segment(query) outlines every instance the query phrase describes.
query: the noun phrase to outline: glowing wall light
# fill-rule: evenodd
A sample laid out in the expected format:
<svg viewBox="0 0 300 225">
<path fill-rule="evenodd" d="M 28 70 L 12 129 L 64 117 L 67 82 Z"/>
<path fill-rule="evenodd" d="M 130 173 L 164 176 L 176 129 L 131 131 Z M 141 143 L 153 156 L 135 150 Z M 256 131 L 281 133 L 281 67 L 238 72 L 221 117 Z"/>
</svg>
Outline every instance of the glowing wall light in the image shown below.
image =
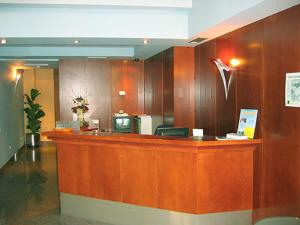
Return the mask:
<svg viewBox="0 0 300 225">
<path fill-rule="evenodd" d="M 229 63 L 230 63 L 231 67 L 236 68 L 240 65 L 240 60 L 235 58 L 232 58 Z"/>
<path fill-rule="evenodd" d="M 223 82 L 225 92 L 225 96 L 226 100 L 228 99 L 228 95 L 231 82 L 232 82 L 233 72 L 240 63 L 241 62 L 237 59 L 231 59 L 230 62 L 231 67 L 225 64 L 219 59 L 212 59 L 213 62 L 217 67 Z"/>
<path fill-rule="evenodd" d="M 16 67 L 13 71 L 13 79 L 15 83 L 15 88 L 16 90 L 19 81 L 21 77 L 24 72 L 24 70 L 22 69 L 16 69 Z"/>
</svg>

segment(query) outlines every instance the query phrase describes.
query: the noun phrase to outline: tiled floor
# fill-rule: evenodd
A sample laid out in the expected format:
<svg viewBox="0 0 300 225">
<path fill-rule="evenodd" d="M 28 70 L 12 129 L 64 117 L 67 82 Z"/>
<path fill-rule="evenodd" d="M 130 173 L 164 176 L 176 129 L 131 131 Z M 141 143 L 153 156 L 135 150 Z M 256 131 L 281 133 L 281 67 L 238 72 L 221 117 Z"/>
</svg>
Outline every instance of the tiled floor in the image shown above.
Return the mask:
<svg viewBox="0 0 300 225">
<path fill-rule="evenodd" d="M 15 158 L 11 159 L 5 167 L 0 170 L 0 225 L 103 225 L 103 224 L 86 221 L 59 215 L 59 194 L 57 188 L 57 175 L 56 154 L 56 150 L 54 146 L 50 147 L 42 147 L 36 150 L 30 149 L 25 149 L 20 150 Z"/>
</svg>

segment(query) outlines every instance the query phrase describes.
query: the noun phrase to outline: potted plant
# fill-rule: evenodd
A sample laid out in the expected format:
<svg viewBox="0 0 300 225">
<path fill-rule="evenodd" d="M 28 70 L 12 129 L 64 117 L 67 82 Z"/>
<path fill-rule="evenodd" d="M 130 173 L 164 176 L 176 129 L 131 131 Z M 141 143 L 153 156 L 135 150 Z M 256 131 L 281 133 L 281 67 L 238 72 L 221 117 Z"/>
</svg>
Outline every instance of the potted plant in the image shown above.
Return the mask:
<svg viewBox="0 0 300 225">
<path fill-rule="evenodd" d="M 24 97 L 24 102 L 25 106 L 24 111 L 26 114 L 27 120 L 27 124 L 26 128 L 31 132 L 26 134 L 26 143 L 27 147 L 35 147 L 39 146 L 40 142 L 40 135 L 41 123 L 40 119 L 45 116 L 45 112 L 41 109 L 41 105 L 35 102 L 37 97 L 41 94 L 37 89 L 31 89 L 30 94 L 31 95 L 25 94 Z"/>
</svg>

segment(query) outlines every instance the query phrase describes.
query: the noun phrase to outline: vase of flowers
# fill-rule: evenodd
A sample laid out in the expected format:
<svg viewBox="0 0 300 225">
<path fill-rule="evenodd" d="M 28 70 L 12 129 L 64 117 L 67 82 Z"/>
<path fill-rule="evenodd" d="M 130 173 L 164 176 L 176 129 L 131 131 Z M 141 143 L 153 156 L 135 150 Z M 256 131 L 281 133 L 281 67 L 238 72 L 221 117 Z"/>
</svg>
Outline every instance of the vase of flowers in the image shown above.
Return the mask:
<svg viewBox="0 0 300 225">
<path fill-rule="evenodd" d="M 89 124 L 86 120 L 85 122 L 84 114 L 88 112 L 89 110 L 88 105 L 89 105 L 87 100 L 81 96 L 80 96 L 73 99 L 74 107 L 71 108 L 72 112 L 76 114 L 77 114 L 77 120 L 78 120 L 80 124 L 80 128 L 86 128 L 90 125 Z"/>
</svg>

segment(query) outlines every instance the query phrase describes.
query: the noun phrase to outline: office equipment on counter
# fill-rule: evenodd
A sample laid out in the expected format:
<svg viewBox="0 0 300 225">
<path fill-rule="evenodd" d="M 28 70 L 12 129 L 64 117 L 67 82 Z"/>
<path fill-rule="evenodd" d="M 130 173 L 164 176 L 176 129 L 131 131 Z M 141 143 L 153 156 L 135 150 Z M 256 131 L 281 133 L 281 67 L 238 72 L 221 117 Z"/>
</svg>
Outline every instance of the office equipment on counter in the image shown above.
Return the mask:
<svg viewBox="0 0 300 225">
<path fill-rule="evenodd" d="M 55 130 L 64 129 L 69 128 L 67 129 L 71 129 L 75 131 L 79 131 L 80 129 L 80 125 L 79 121 L 75 120 L 77 121 L 56 121 L 56 125 Z"/>
<path fill-rule="evenodd" d="M 140 134 L 151 135 L 152 133 L 152 117 L 149 115 L 139 115 L 134 117 L 135 127 L 135 129 L 136 133 Z"/>
<path fill-rule="evenodd" d="M 193 136 L 196 137 L 203 137 L 204 134 L 203 129 L 193 129 Z"/>
<path fill-rule="evenodd" d="M 88 119 L 89 125 L 90 126 L 87 128 L 92 129 L 94 130 L 95 129 L 100 130 L 100 120 L 98 119 Z"/>
<path fill-rule="evenodd" d="M 124 133 L 131 133 L 132 131 L 132 117 L 130 116 L 113 116 L 112 118 L 113 132 Z"/>
<path fill-rule="evenodd" d="M 157 130 L 157 135 L 162 136 L 171 136 L 184 137 L 188 137 L 189 135 L 189 128 L 183 127 L 158 127 Z"/>
<path fill-rule="evenodd" d="M 162 117 L 160 116 L 155 116 L 143 114 L 134 117 L 134 122 L 135 132 L 139 134 L 152 135 L 155 133 L 155 129 L 162 123 Z"/>
<path fill-rule="evenodd" d="M 233 133 L 230 133 L 226 134 L 226 139 L 229 140 L 248 140 L 248 137 L 244 135 Z"/>
<path fill-rule="evenodd" d="M 162 124 L 162 125 L 157 126 L 155 130 L 154 135 L 158 135 L 158 133 L 161 127 L 162 128 L 173 127 L 169 125 Z"/>
</svg>

